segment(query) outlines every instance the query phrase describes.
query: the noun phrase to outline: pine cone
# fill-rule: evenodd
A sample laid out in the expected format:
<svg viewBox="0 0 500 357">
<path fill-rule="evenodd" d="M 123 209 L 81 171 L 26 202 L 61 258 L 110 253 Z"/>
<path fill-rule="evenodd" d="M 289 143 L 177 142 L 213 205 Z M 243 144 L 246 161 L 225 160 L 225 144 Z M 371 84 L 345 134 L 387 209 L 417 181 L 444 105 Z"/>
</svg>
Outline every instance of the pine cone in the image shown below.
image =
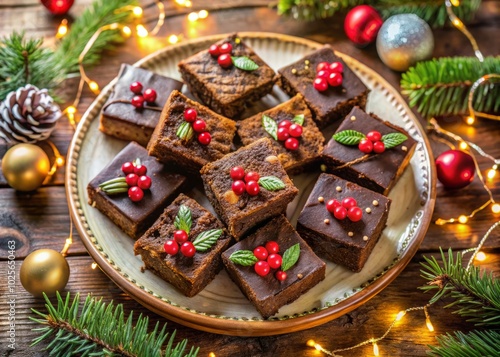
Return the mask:
<svg viewBox="0 0 500 357">
<path fill-rule="evenodd" d="M 61 111 L 58 105 L 54 103 L 52 98 L 45 89 L 40 90 L 31 84 L 9 93 L 4 101 L 0 103 L 0 138 L 4 138 L 9 143 L 32 143 L 47 139 L 55 127 L 57 121 L 62 115 Z"/>
</svg>

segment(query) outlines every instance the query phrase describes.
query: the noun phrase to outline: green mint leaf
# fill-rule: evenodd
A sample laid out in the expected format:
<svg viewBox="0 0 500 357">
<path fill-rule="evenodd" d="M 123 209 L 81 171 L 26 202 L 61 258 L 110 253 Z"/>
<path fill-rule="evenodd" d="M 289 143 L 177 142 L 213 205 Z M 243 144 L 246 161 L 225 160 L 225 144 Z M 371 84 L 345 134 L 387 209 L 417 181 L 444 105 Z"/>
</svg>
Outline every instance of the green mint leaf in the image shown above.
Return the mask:
<svg viewBox="0 0 500 357">
<path fill-rule="evenodd" d="M 248 250 L 238 250 L 231 254 L 229 258 L 233 263 L 244 266 L 253 266 L 258 260 L 255 256 L 252 251 Z"/>
<path fill-rule="evenodd" d="M 333 139 L 338 142 L 342 144 L 351 146 L 354 145 L 358 145 L 363 138 L 366 136 L 362 133 L 354 130 L 344 130 L 333 135 Z"/>
<path fill-rule="evenodd" d="M 304 114 L 298 114 L 300 115 L 296 115 L 292 120 L 292 122 L 297 124 L 303 126 L 304 121 L 305 117 Z"/>
<path fill-rule="evenodd" d="M 189 234 L 192 224 L 192 218 L 190 209 L 186 206 L 185 205 L 181 205 L 177 214 L 174 220 L 174 226 L 179 230 L 183 230 L 187 233 Z"/>
<path fill-rule="evenodd" d="M 99 188 L 104 192 L 109 195 L 117 194 L 121 193 L 128 192 L 129 186 L 126 182 L 126 178 L 124 177 L 120 177 L 112 179 L 111 179 L 104 182 L 99 185 Z"/>
<path fill-rule="evenodd" d="M 381 140 L 384 144 L 386 149 L 390 149 L 397 146 L 401 144 L 406 140 L 408 139 L 407 136 L 401 133 L 388 133 L 390 134 L 383 135 L 381 139 Z"/>
<path fill-rule="evenodd" d="M 275 120 L 268 116 L 264 114 L 263 113 L 262 120 L 262 125 L 265 131 L 270 135 L 276 140 L 278 140 L 277 135 L 278 126 Z"/>
<path fill-rule="evenodd" d="M 274 176 L 264 176 L 259 179 L 258 184 L 265 189 L 269 191 L 275 191 L 280 190 L 285 188 L 286 186 L 284 182 L 278 178 Z"/>
<path fill-rule="evenodd" d="M 194 133 L 191 123 L 185 121 L 184 120 L 178 128 L 176 134 L 180 139 L 184 141 L 188 141 L 193 137 Z"/>
<path fill-rule="evenodd" d="M 210 229 L 212 230 L 208 230 L 201 233 L 194 239 L 193 244 L 196 250 L 200 252 L 204 252 L 211 248 L 222 234 L 224 230 L 220 229 Z"/>
<path fill-rule="evenodd" d="M 300 254 L 300 245 L 301 244 L 297 243 L 296 244 L 287 249 L 284 253 L 282 259 L 281 271 L 286 271 L 292 267 L 294 265 L 295 265 L 299 258 Z"/>
<path fill-rule="evenodd" d="M 245 56 L 237 57 L 236 56 L 232 56 L 231 58 L 233 63 L 236 68 L 247 71 L 252 71 L 258 69 L 259 67 L 254 61 L 249 58 Z"/>
</svg>

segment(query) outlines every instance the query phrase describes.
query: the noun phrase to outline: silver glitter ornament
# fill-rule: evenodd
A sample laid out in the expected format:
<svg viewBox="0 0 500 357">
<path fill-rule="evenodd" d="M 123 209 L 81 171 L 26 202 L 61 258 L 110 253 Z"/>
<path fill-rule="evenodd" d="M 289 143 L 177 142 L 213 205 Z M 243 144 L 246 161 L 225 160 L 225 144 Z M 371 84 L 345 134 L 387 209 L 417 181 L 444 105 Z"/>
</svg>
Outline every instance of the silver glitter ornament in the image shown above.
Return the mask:
<svg viewBox="0 0 500 357">
<path fill-rule="evenodd" d="M 434 40 L 432 31 L 428 24 L 416 15 L 412 14 L 399 14 L 391 17 L 384 22 L 378 34 L 376 45 L 378 54 L 380 58 L 389 68 L 399 71 L 405 71 L 419 61 L 425 60 L 430 58 L 432 54 L 434 46 Z"/>
</svg>

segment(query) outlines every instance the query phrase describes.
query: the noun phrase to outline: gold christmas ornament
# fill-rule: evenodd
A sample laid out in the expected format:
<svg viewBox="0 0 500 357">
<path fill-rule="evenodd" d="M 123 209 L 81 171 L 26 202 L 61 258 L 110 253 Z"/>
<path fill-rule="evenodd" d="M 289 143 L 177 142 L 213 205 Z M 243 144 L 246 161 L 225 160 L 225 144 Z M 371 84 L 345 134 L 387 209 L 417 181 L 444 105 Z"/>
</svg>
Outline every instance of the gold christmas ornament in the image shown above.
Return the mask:
<svg viewBox="0 0 500 357">
<path fill-rule="evenodd" d="M 55 295 L 55 291 L 61 291 L 66 285 L 68 281 L 70 273 L 69 266 L 66 260 L 61 253 L 51 249 L 40 249 L 31 253 L 27 256 L 22 264 L 20 271 L 20 279 L 24 288 L 35 297 L 41 297 L 43 292 L 49 297 Z"/>
<path fill-rule="evenodd" d="M 18 144 L 9 149 L 4 156 L 2 160 L 2 172 L 9 185 L 15 189 L 21 191 L 33 191 L 40 187 L 50 171 L 50 163 L 46 153 L 38 146 L 30 144 Z"/>
</svg>

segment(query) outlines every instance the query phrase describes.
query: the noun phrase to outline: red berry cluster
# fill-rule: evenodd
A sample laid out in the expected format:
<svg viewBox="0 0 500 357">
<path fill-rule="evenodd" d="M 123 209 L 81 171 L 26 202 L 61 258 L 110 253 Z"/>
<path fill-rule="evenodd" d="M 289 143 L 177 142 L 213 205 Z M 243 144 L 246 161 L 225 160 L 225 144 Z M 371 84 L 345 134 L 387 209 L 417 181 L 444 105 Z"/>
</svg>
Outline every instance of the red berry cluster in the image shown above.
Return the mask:
<svg viewBox="0 0 500 357">
<path fill-rule="evenodd" d="M 326 62 L 322 62 L 317 65 L 316 70 L 316 77 L 313 83 L 315 89 L 321 92 L 326 91 L 330 86 L 335 87 L 342 85 L 343 79 L 342 72 L 343 74 L 343 67 L 342 63 L 338 62 L 334 62 L 330 63 Z"/>
<path fill-rule="evenodd" d="M 151 187 L 152 181 L 150 177 L 146 175 L 147 171 L 147 167 L 141 164 L 135 165 L 131 162 L 125 162 L 122 166 L 122 171 L 126 176 L 125 180 L 127 184 L 130 188 L 128 190 L 128 196 L 133 202 L 137 202 L 142 200 L 144 196 L 143 190 L 147 190 Z"/>
<path fill-rule="evenodd" d="M 254 269 L 257 274 L 261 276 L 265 276 L 268 275 L 271 269 L 279 269 L 282 264 L 282 257 L 279 253 L 280 248 L 278 243 L 274 241 L 268 241 L 264 246 L 260 246 L 256 247 L 253 251 L 254 256 L 258 259 L 258 262 L 254 264 Z M 283 281 L 287 278 L 286 272 L 279 270 L 275 274 L 276 279 Z"/>
<path fill-rule="evenodd" d="M 134 107 L 138 108 L 142 108 L 145 102 L 154 103 L 157 97 L 157 94 L 155 90 L 150 88 L 146 89 L 142 94 L 143 86 L 139 81 L 135 81 L 129 87 L 132 92 L 137 95 L 132 98 L 131 103 Z"/>
<path fill-rule="evenodd" d="M 245 191 L 251 196 L 256 196 L 260 191 L 260 187 L 258 183 L 260 176 L 257 172 L 251 172 L 245 173 L 245 170 L 241 167 L 237 166 L 230 169 L 230 175 L 233 180 L 232 186 L 232 190 L 236 195 L 241 196 Z"/>
<path fill-rule="evenodd" d="M 210 46 L 208 51 L 212 57 L 217 58 L 217 61 L 219 65 L 223 68 L 228 68 L 232 67 L 233 64 L 231 56 L 232 51 L 232 47 L 231 43 L 227 42 L 220 45 L 218 45 L 214 44 Z"/>
<path fill-rule="evenodd" d="M 174 233 L 174 238 L 166 241 L 164 247 L 166 253 L 173 256 L 177 254 L 180 249 L 182 255 L 190 258 L 194 256 L 196 252 L 196 248 L 194 246 L 192 242 L 188 241 L 188 235 L 186 231 L 182 230 L 176 230 Z"/>
<path fill-rule="evenodd" d="M 183 114 L 185 121 L 191 123 L 193 130 L 198 134 L 197 138 L 200 144 L 205 145 L 209 145 L 211 141 L 211 135 L 206 129 L 206 122 L 202 119 L 197 119 L 197 111 L 193 108 L 186 108 Z"/>
<path fill-rule="evenodd" d="M 329 200 L 326 205 L 326 209 L 333 214 L 336 219 L 341 220 L 348 218 L 353 222 L 357 222 L 361 220 L 363 215 L 362 209 L 358 207 L 355 199 L 351 197 L 347 197 L 340 202 L 334 199 Z"/>
<path fill-rule="evenodd" d="M 278 124 L 277 137 L 279 141 L 284 141 L 284 145 L 287 150 L 294 151 L 299 148 L 299 142 L 298 138 L 300 138 L 303 132 L 303 128 L 300 124 L 293 123 L 289 120 L 283 120 Z"/>
<path fill-rule="evenodd" d="M 367 154 L 374 152 L 378 154 L 385 152 L 385 144 L 381 140 L 382 136 L 380 132 L 376 131 L 370 131 L 366 136 L 366 137 L 361 140 L 358 145 L 359 150 Z"/>
</svg>

